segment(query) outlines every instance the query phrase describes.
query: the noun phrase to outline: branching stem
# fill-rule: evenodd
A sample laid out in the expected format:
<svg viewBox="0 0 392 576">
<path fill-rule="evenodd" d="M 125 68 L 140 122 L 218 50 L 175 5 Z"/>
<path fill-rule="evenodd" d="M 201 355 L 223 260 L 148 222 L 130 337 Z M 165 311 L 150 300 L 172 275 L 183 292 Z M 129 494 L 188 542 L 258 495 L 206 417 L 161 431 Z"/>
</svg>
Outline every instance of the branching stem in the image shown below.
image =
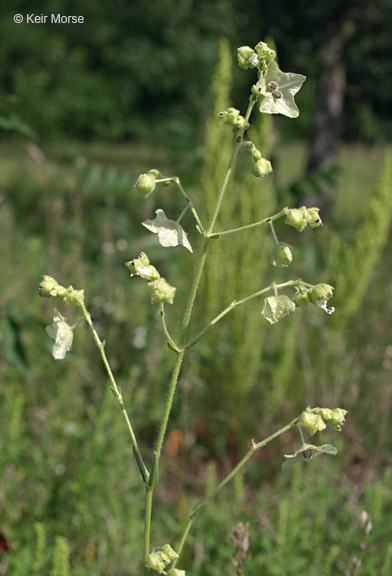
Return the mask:
<svg viewBox="0 0 392 576">
<path fill-rule="evenodd" d="M 233 469 L 216 487 L 202 502 L 195 507 L 191 513 L 186 527 L 182 536 L 177 550 L 178 558 L 172 563 L 172 568 L 174 568 L 179 558 L 193 522 L 196 516 L 209 502 L 212 499 L 223 489 L 225 485 L 229 483 L 247 463 L 256 451 L 260 450 L 273 440 L 277 438 L 297 425 L 299 421 L 300 417 L 297 417 L 288 424 L 262 441 L 256 443 L 252 440 L 252 445 L 246 454 L 238 464 Z"/>
<path fill-rule="evenodd" d="M 213 234 L 209 235 L 209 237 L 214 238 L 218 237 L 248 230 L 252 229 L 264 224 L 269 224 L 273 222 L 286 215 L 288 208 L 284 208 L 273 216 L 267 217 L 259 221 L 246 225 L 237 228 L 221 231 L 214 232 Z"/>
<path fill-rule="evenodd" d="M 240 300 L 234 300 L 219 314 L 204 327 L 189 343 L 185 345 L 185 349 L 187 350 L 191 348 L 203 337 L 206 332 L 216 324 L 227 314 L 250 300 L 270 291 L 283 288 L 290 286 L 294 286 L 303 281 L 297 280 L 291 280 L 284 283 L 278 284 L 273 283 L 266 287 Z"/>
</svg>

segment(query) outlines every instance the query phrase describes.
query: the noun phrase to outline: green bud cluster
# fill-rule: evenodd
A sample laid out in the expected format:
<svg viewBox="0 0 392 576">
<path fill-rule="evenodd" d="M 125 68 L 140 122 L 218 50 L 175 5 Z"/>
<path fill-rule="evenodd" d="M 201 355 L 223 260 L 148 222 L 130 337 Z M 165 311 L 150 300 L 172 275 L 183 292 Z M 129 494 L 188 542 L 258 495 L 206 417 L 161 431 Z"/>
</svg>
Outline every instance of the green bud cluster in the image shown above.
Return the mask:
<svg viewBox="0 0 392 576">
<path fill-rule="evenodd" d="M 322 309 L 329 314 L 333 314 L 335 310 L 334 308 L 327 308 L 327 303 L 330 298 L 332 298 L 334 289 L 332 285 L 321 283 L 323 284 L 318 284 L 310 288 L 307 288 L 302 285 L 296 287 L 297 292 L 293 300 L 296 306 L 303 308 L 313 304 Z"/>
<path fill-rule="evenodd" d="M 261 153 L 251 141 L 247 141 L 242 144 L 248 148 L 252 156 L 251 172 L 254 176 L 259 177 L 264 177 L 269 174 L 273 172 L 272 166 L 270 161 L 262 157 Z"/>
<path fill-rule="evenodd" d="M 226 110 L 219 113 L 218 116 L 222 124 L 229 124 L 233 125 L 237 129 L 242 129 L 246 130 L 250 125 L 240 113 L 238 109 L 231 107 Z"/>
<path fill-rule="evenodd" d="M 345 417 L 348 412 L 347 410 L 339 408 L 333 410 L 326 408 L 314 408 L 311 409 L 313 413 L 319 415 L 323 420 L 328 422 L 336 431 L 341 431 L 341 427 L 345 421 Z"/>
<path fill-rule="evenodd" d="M 150 553 L 147 561 L 145 567 L 157 572 L 160 574 L 164 573 L 165 568 L 169 564 L 174 560 L 178 558 L 178 554 L 173 550 L 169 544 L 167 544 L 161 547 L 153 549 Z M 175 574 L 174 570 L 169 573 Z M 181 573 L 182 571 L 176 571 Z"/>
<path fill-rule="evenodd" d="M 84 303 L 84 290 L 76 290 L 71 285 L 66 288 L 58 284 L 58 282 L 52 277 L 44 275 L 40 284 L 38 292 L 41 297 L 50 298 L 57 298 L 69 305 L 82 306 Z"/>
<path fill-rule="evenodd" d="M 305 285 L 302 281 L 298 281 L 298 283 L 295 287 L 296 293 L 294 297 L 290 298 L 286 295 L 277 295 L 271 296 L 265 299 L 263 308 L 261 312 L 262 316 L 271 324 L 275 324 L 290 313 L 295 311 L 296 307 L 304 308 L 311 305 L 315 305 L 329 314 L 334 314 L 335 308 L 327 308 L 327 302 L 333 295 L 334 288 L 330 285 L 326 284 L 318 284 L 314 286 Z M 273 250 L 271 256 L 272 263 L 276 266 L 288 266 L 292 260 L 292 254 L 290 246 L 282 242 L 277 244 Z"/>
<path fill-rule="evenodd" d="M 319 215 L 319 208 L 314 207 L 310 208 L 303 206 L 301 208 L 295 209 L 288 209 L 286 217 L 285 223 L 293 227 L 300 232 L 308 225 L 313 228 L 317 227 L 322 226 L 322 221 Z"/>
<path fill-rule="evenodd" d="M 243 46 L 237 49 L 237 53 L 238 63 L 240 67 L 246 70 L 256 68 L 260 69 L 264 69 L 268 64 L 274 60 L 276 56 L 276 52 L 270 48 L 267 44 L 263 42 L 259 42 L 254 49 L 248 46 Z"/>
<path fill-rule="evenodd" d="M 125 263 L 125 265 L 131 273 L 131 277 L 136 275 L 148 281 L 148 286 L 151 292 L 151 304 L 160 303 L 168 303 L 172 304 L 176 292 L 176 288 L 169 285 L 165 278 L 161 277 L 157 269 L 151 265 L 148 257 L 144 252 L 140 252 L 136 258 Z"/>
<path fill-rule="evenodd" d="M 316 432 L 325 430 L 327 421 L 336 431 L 341 431 L 341 427 L 345 421 L 345 417 L 348 411 L 340 408 L 337 408 L 333 410 L 325 408 L 312 408 L 308 407 L 302 414 L 300 418 L 299 425 L 307 429 L 312 437 Z"/>
</svg>

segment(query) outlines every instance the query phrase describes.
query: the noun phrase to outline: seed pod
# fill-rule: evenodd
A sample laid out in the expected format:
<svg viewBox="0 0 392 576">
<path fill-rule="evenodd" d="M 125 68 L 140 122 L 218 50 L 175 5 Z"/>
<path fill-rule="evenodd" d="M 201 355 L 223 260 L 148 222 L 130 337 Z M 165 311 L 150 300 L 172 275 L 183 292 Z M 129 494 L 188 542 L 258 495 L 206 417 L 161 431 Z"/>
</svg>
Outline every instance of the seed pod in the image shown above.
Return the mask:
<svg viewBox="0 0 392 576">
<path fill-rule="evenodd" d="M 148 197 L 154 190 L 156 185 L 156 177 L 152 173 L 140 174 L 134 186 L 144 197 Z"/>
<path fill-rule="evenodd" d="M 293 257 L 291 248 L 287 243 L 281 242 L 274 246 L 270 256 L 272 265 L 278 267 L 288 267 L 291 263 L 293 261 Z"/>
</svg>

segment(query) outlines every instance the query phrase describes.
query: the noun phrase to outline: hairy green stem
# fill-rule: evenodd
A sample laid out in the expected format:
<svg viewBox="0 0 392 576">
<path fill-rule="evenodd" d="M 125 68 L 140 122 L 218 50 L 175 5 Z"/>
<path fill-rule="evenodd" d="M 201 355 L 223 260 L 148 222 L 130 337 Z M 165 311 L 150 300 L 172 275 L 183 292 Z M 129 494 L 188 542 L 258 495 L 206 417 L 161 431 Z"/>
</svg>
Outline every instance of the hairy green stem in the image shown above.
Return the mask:
<svg viewBox="0 0 392 576">
<path fill-rule="evenodd" d="M 168 331 L 165 318 L 165 310 L 163 301 L 160 305 L 160 314 L 163 330 L 168 342 L 173 350 L 177 353 L 181 351 L 179 349 L 173 340 Z"/>
<path fill-rule="evenodd" d="M 201 221 L 193 202 L 186 192 L 185 191 L 178 177 L 175 177 L 173 181 L 178 187 L 188 203 L 188 204 L 197 223 L 201 230 L 204 230 L 204 227 Z"/>
<path fill-rule="evenodd" d="M 182 211 L 179 217 L 177 218 L 176 222 L 178 225 L 181 221 L 184 215 L 185 215 L 189 208 L 189 204 L 187 204 Z"/>
<path fill-rule="evenodd" d="M 216 487 L 202 502 L 195 507 L 191 513 L 186 527 L 182 536 L 177 550 L 178 558 L 173 563 L 172 568 L 174 568 L 181 554 L 184 545 L 195 517 L 208 503 L 212 499 L 223 489 L 225 485 L 229 483 L 247 463 L 254 453 L 263 448 L 269 443 L 294 427 L 298 424 L 300 417 L 297 417 L 288 424 L 262 441 L 256 443 L 252 440 L 252 446 L 242 459 L 233 469 Z"/>
<path fill-rule="evenodd" d="M 110 387 L 116 399 L 119 403 L 130 435 L 135 459 L 141 474 L 143 481 L 145 481 L 148 477 L 148 471 L 143 461 L 138 445 L 135 434 L 125 407 L 121 391 L 116 382 L 107 358 L 104 348 L 104 342 L 101 341 L 96 331 L 92 321 L 91 316 L 84 304 L 81 304 L 82 313 L 93 334 L 93 338 L 99 351 L 110 382 Z"/>
<path fill-rule="evenodd" d="M 175 365 L 173 370 L 172 375 L 170 382 L 164 413 L 162 419 L 157 441 L 155 450 L 157 455 L 157 460 L 159 464 L 159 460 L 165 436 L 168 421 L 170 414 L 172 404 L 180 371 L 185 351 L 182 351 L 178 353 Z"/>
<path fill-rule="evenodd" d="M 246 225 L 237 228 L 221 231 L 214 232 L 210 237 L 215 238 L 225 235 L 227 235 L 243 231 L 249 230 L 264 224 L 268 224 L 286 215 L 288 208 L 284 208 L 273 216 L 267 217 L 259 221 Z"/>
<path fill-rule="evenodd" d="M 193 308 L 207 256 L 208 248 L 211 240 L 207 236 L 212 233 L 229 180 L 234 168 L 245 130 L 242 129 L 237 132 L 231 156 L 217 196 L 215 207 L 211 216 L 208 228 L 204 237 L 199 258 L 184 314 L 181 329 L 177 357 L 170 382 L 168 394 L 160 427 L 155 451 L 157 464 L 159 462 L 177 383 L 185 351 L 183 348 L 186 340 L 187 333 L 191 318 Z M 152 505 L 146 508 L 145 529 L 145 551 L 150 541 L 151 521 Z M 178 186 L 190 205 L 194 216 L 200 228 L 204 230 L 193 204 L 189 197 L 186 194 L 178 178 L 171 178 Z M 255 103 L 255 100 L 251 97 L 245 119 L 248 121 Z M 151 494 L 148 494 L 152 502 L 153 492 L 153 487 L 151 487 Z"/>
<path fill-rule="evenodd" d="M 272 221 L 269 222 L 272 234 L 276 245 L 280 244 L 279 243 L 279 240 L 278 240 L 276 232 Z"/>
<path fill-rule="evenodd" d="M 153 494 L 153 488 L 149 486 L 146 486 L 145 512 L 145 522 L 144 545 L 144 572 L 145 576 L 149 575 L 148 574 L 149 570 L 146 566 L 149 557 L 150 545 L 151 523 L 152 502 Z"/>
<path fill-rule="evenodd" d="M 175 177 L 164 178 L 155 180 L 158 183 L 163 183 L 167 182 L 168 183 L 172 182 L 177 185 L 177 186 L 186 200 L 188 205 L 186 209 L 190 208 L 193 215 L 200 229 L 200 232 L 204 230 L 204 227 L 201 221 L 194 204 L 191 199 L 185 191 L 178 177 L 174 176 Z M 180 218 L 176 221 L 179 222 Z M 182 218 L 182 215 L 179 217 Z"/>
<path fill-rule="evenodd" d="M 241 147 L 243 135 L 245 131 L 244 128 L 238 132 L 233 148 L 232 154 L 225 174 L 219 191 L 217 197 L 214 210 L 210 220 L 206 234 L 207 236 L 212 234 L 219 212 L 220 208 L 227 186 L 229 180 L 232 172 L 235 165 L 238 154 Z M 248 108 L 244 119 L 248 122 L 254 106 L 256 102 L 252 97 L 249 102 Z"/>
</svg>

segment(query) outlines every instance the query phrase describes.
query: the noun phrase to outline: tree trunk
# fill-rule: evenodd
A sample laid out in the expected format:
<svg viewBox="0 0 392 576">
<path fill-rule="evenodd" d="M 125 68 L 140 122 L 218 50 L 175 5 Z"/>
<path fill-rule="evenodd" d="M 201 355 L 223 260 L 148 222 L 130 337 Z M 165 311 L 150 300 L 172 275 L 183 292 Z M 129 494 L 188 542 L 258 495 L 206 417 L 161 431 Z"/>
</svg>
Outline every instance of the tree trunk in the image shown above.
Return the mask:
<svg viewBox="0 0 392 576">
<path fill-rule="evenodd" d="M 327 39 L 321 51 L 321 65 L 317 81 L 314 109 L 310 129 L 310 147 L 306 173 L 309 175 L 331 162 L 336 154 L 340 138 L 340 130 L 346 82 L 345 67 L 343 60 L 343 51 L 344 35 L 339 32 Z M 332 207 L 333 199 L 333 190 L 328 188 L 323 193 L 321 203 L 324 217 L 328 217 Z"/>
</svg>

